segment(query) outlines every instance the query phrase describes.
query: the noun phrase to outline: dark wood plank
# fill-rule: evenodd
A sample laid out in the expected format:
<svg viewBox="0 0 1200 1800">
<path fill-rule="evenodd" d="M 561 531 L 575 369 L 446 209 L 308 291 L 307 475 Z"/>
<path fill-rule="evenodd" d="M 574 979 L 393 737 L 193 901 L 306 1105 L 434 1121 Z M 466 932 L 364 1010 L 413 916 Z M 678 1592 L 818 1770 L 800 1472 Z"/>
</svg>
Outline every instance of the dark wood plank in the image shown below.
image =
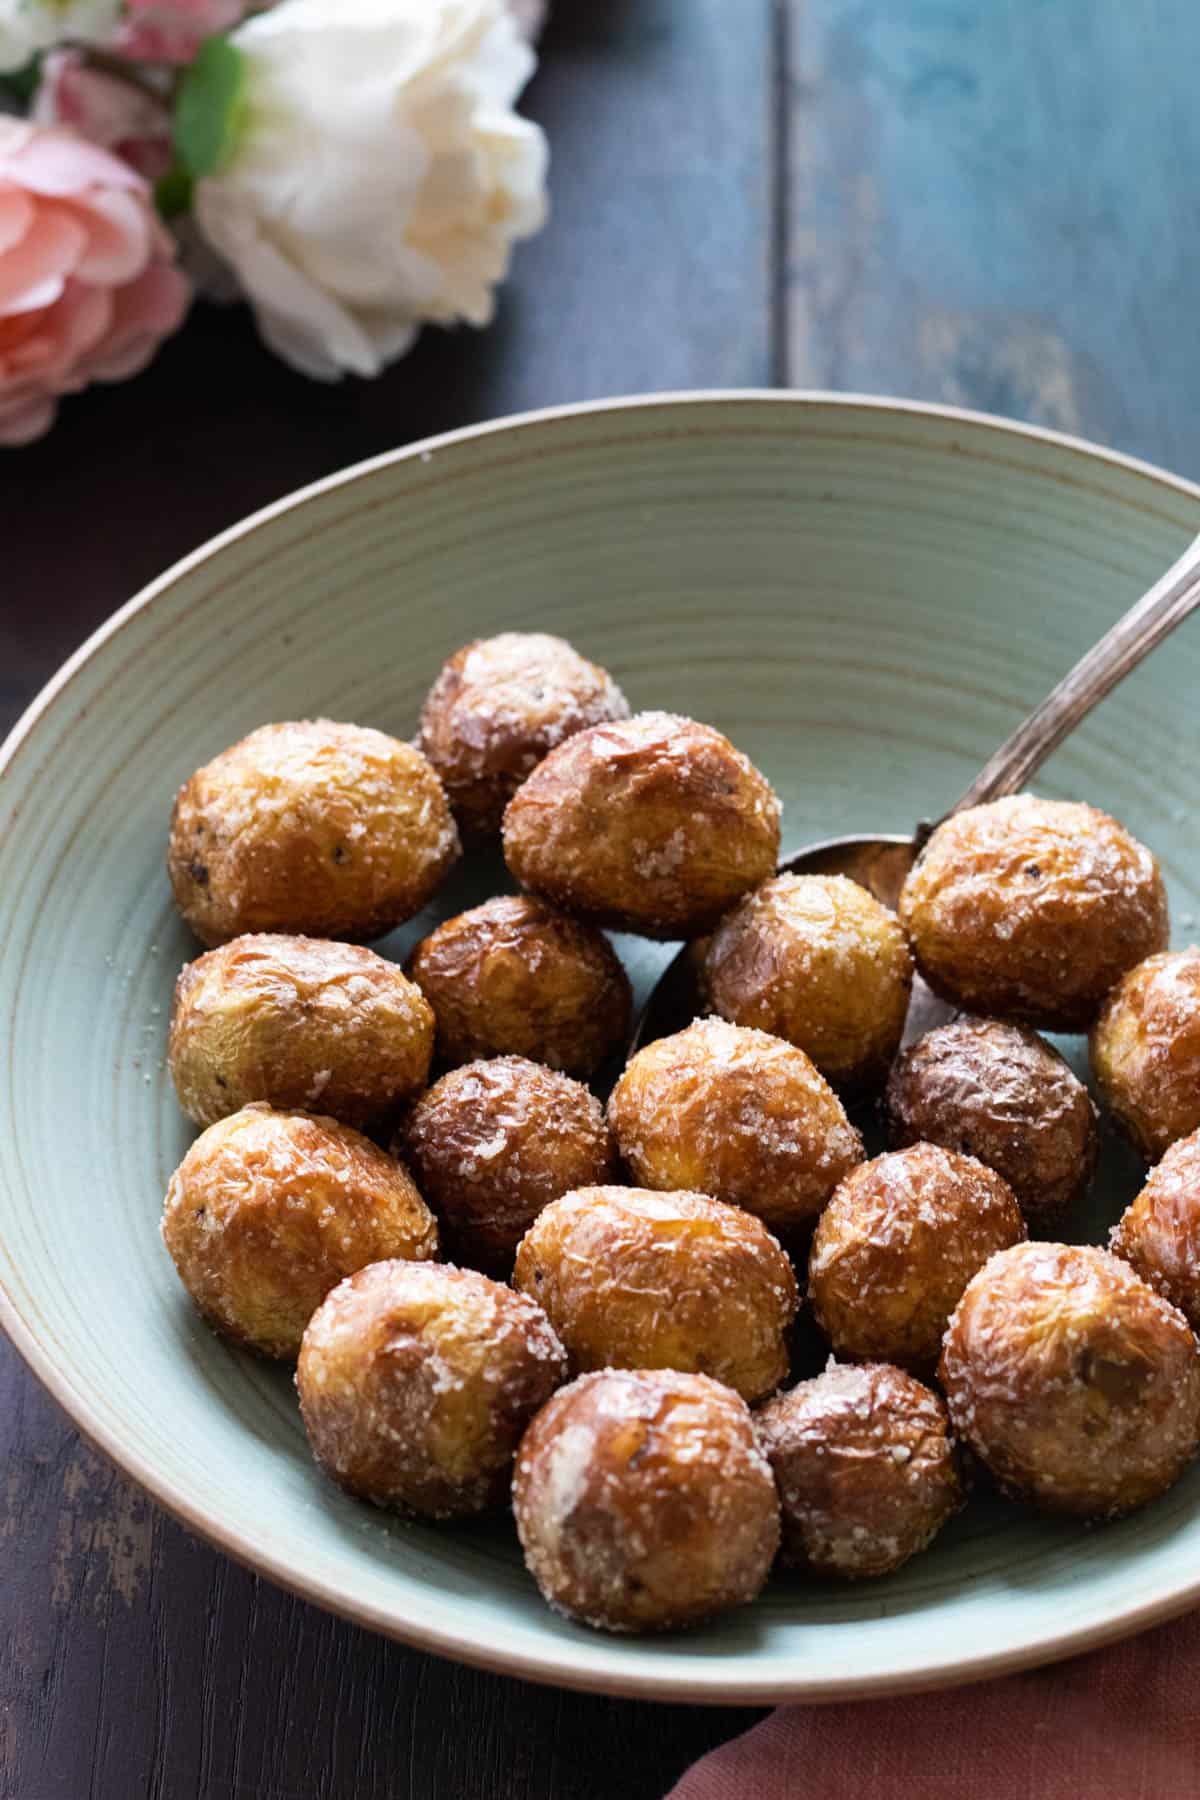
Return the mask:
<svg viewBox="0 0 1200 1800">
<path fill-rule="evenodd" d="M 1200 338 L 1193 313 L 1200 272 L 1195 174 L 1200 158 L 1200 117 L 1189 75 L 1200 55 L 1200 15 L 1190 0 L 990 0 L 786 0 L 791 53 L 788 120 L 788 380 L 793 384 L 911 395 L 1004 413 L 1093 437 L 1194 476 L 1200 473 Z"/>
<path fill-rule="evenodd" d="M 54 436 L 4 461 L 0 500 L 5 542 L 0 596 L 0 730 L 85 632 L 169 562 L 250 509 L 336 467 L 414 437 L 512 410 L 620 391 L 769 381 L 772 367 L 770 284 L 772 32 L 769 0 L 561 0 L 529 106 L 552 136 L 555 216 L 544 236 L 522 250 L 495 328 L 484 336 L 435 334 L 379 383 L 316 388 L 269 359 L 242 314 L 204 309 L 139 381 L 69 402 Z M 7 1345 L 0 1342 L 0 1789 L 6 1800 L 120 1800 L 142 1794 L 168 1800 L 507 1800 L 658 1796 L 693 1757 L 755 1715 L 633 1705 L 528 1688 L 421 1656 L 345 1625 L 259 1582 L 180 1530 L 81 1444 Z"/>
</svg>

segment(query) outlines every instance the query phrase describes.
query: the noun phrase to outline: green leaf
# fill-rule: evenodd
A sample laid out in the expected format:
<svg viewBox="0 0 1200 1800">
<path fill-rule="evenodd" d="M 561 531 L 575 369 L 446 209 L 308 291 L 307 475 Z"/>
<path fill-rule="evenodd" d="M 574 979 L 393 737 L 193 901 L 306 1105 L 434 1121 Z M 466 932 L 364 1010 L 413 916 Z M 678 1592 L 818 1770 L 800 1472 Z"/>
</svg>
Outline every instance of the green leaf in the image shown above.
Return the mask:
<svg viewBox="0 0 1200 1800">
<path fill-rule="evenodd" d="M 157 209 L 163 218 L 169 220 L 189 212 L 192 204 L 193 178 L 188 171 L 176 164 L 155 183 L 155 201 Z"/>
<path fill-rule="evenodd" d="M 177 161 L 181 169 L 196 180 L 216 172 L 234 151 L 241 130 L 244 97 L 245 63 L 243 56 L 227 37 L 218 36 L 207 39 L 183 77 L 175 109 L 174 134 Z"/>
<path fill-rule="evenodd" d="M 0 91 L 19 108 L 25 108 L 32 99 L 40 82 L 42 56 L 38 53 L 23 68 L 6 72 L 0 76 Z"/>
</svg>

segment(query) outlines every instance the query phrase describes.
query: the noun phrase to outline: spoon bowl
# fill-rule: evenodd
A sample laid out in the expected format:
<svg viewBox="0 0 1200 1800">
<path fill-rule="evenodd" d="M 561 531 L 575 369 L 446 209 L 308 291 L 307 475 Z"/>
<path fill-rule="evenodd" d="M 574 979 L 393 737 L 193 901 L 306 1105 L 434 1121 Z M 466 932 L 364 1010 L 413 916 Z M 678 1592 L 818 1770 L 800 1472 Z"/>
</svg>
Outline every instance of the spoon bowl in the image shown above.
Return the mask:
<svg viewBox="0 0 1200 1800">
<path fill-rule="evenodd" d="M 1200 535 L 1181 556 L 1070 669 L 1045 698 L 1010 734 L 945 817 L 1017 792 L 1095 706 L 1200 604 Z M 778 873 L 848 877 L 867 889 L 882 904 L 896 911 L 903 885 L 934 827 L 925 821 L 910 835 L 852 835 L 817 841 L 781 862 Z M 629 1052 L 687 1025 L 698 1009 L 698 948 L 688 945 L 667 969 L 636 1021 Z M 907 1044 L 951 1013 L 917 976 L 902 1041 Z"/>
</svg>

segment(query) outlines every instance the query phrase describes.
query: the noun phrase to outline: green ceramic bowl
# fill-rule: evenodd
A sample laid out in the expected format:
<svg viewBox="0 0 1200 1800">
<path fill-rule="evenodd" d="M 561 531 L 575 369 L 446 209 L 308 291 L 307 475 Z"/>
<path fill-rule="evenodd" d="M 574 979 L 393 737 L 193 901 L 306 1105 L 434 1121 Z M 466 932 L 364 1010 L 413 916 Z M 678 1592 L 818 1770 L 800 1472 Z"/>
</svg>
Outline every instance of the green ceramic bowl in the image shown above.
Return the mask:
<svg viewBox="0 0 1200 1800">
<path fill-rule="evenodd" d="M 695 1634 L 641 1642 L 599 1636 L 550 1614 L 525 1575 L 508 1522 L 439 1529 L 395 1523 L 340 1496 L 311 1465 L 288 1377 L 231 1351 L 206 1332 L 188 1306 L 157 1235 L 165 1182 L 190 1139 L 162 1065 L 172 979 L 196 946 L 174 913 L 162 863 L 173 791 L 194 767 L 262 721 L 321 713 L 406 734 L 442 658 L 468 638 L 510 627 L 555 629 L 612 670 L 635 706 L 672 708 L 718 724 L 770 774 L 785 799 L 785 848 L 844 831 L 900 828 L 947 805 L 1018 717 L 1200 529 L 1200 489 L 1085 445 L 976 417 L 877 401 L 767 394 L 654 399 L 571 409 L 461 433 L 361 466 L 271 508 L 184 561 L 116 615 L 53 680 L 0 753 L 0 1316 L 24 1356 L 89 1438 L 182 1520 L 258 1570 L 326 1606 L 427 1648 L 523 1676 L 601 1690 L 693 1700 L 810 1700 L 967 1680 L 1067 1653 L 1129 1631 L 1200 1599 L 1200 1465 L 1155 1507 L 1091 1533 L 981 1501 L 896 1578 L 844 1590 L 779 1579 L 757 1605 Z M 1200 624 L 1192 624 L 1127 682 L 1046 768 L 1040 789 L 1111 808 L 1163 858 L 1178 942 L 1191 936 L 1200 898 L 1194 795 Z M 1088 1231 L 1097 1238 L 1138 1185 L 1138 1164 L 1111 1142 Z M 467 870 L 439 900 L 442 915 L 499 879 L 492 865 Z M 670 951 L 626 939 L 634 975 L 645 986 Z M 395 935 L 401 950 L 429 920 Z"/>
</svg>

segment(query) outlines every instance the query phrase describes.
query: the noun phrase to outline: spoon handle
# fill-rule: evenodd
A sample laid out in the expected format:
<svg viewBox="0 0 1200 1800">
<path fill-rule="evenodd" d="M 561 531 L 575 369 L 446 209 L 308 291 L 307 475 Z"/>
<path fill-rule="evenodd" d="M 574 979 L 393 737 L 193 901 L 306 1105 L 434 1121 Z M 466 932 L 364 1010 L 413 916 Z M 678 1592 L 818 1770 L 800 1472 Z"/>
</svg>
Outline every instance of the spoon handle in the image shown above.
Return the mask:
<svg viewBox="0 0 1200 1800">
<path fill-rule="evenodd" d="M 1066 736 L 1129 673 L 1200 604 L 1200 536 L 1177 561 L 1074 666 L 992 756 L 949 813 L 1018 792 Z"/>
</svg>

